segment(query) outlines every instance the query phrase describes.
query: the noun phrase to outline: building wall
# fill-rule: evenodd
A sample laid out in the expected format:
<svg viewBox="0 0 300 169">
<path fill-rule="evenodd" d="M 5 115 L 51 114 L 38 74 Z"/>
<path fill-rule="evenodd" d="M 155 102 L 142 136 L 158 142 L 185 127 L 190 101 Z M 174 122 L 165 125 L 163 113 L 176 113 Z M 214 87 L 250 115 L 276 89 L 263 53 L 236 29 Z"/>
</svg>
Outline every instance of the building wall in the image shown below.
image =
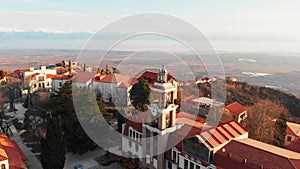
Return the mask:
<svg viewBox="0 0 300 169">
<path fill-rule="evenodd" d="M 128 139 L 124 137 L 122 139 L 122 151 L 126 153 L 130 152 L 133 157 L 136 156 L 140 158 L 142 157 L 142 146 L 138 143 L 130 139 Z"/>
<path fill-rule="evenodd" d="M 67 81 L 65 80 L 61 80 L 53 79 L 52 82 L 52 89 L 58 91 L 61 86 L 65 84 L 64 83 Z"/>
<path fill-rule="evenodd" d="M 89 81 L 85 83 L 83 82 L 76 82 L 76 87 L 81 88 L 85 87 L 89 87 L 89 86 L 91 83 L 91 81 Z"/>
<path fill-rule="evenodd" d="M 39 74 L 41 75 L 37 75 L 34 79 L 30 80 L 29 85 L 31 89 L 31 90 L 29 91 L 34 92 L 40 89 L 52 89 L 52 79 L 50 78 L 46 78 L 46 75 L 44 74 Z"/>
<path fill-rule="evenodd" d="M 216 169 L 216 166 L 212 165 L 214 164 L 211 164 L 208 166 L 203 165 L 201 162 L 202 161 L 197 160 L 192 157 L 188 156 L 185 156 L 179 155 L 179 160 L 178 167 L 182 169 L 186 168 L 185 167 L 185 161 L 187 162 L 186 165 L 187 163 L 187 168 L 190 169 Z"/>
<path fill-rule="evenodd" d="M 118 107 L 125 107 L 129 105 L 130 105 L 129 94 L 129 92 L 131 88 L 119 88 L 117 87 L 117 83 L 109 83 L 95 82 L 94 85 L 95 89 L 99 91 L 102 95 L 104 101 L 107 102 L 112 102 Z"/>
<path fill-rule="evenodd" d="M 4 164 L 6 168 L 4 169 L 9 169 L 9 164 L 8 160 L 2 160 L 4 161 L 0 161 L 0 169 L 2 164 L 3 165 Z"/>
</svg>

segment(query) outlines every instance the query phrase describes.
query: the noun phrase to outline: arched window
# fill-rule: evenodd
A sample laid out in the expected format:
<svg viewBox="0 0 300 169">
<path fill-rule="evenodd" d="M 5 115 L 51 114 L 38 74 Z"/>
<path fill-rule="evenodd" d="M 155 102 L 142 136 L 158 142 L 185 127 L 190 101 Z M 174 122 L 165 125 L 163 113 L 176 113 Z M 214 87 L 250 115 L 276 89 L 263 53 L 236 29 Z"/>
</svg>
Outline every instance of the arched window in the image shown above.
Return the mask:
<svg viewBox="0 0 300 169">
<path fill-rule="evenodd" d="M 6 168 L 5 164 L 2 164 L 1 167 L 1 169 L 6 169 Z"/>
</svg>

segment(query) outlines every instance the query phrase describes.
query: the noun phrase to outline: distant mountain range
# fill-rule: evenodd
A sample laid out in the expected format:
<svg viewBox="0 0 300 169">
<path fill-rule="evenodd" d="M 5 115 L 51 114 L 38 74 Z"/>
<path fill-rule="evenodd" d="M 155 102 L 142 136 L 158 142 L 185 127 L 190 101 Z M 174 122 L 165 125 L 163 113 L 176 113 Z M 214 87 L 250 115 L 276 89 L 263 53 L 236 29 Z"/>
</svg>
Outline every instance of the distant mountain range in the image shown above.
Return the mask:
<svg viewBox="0 0 300 169">
<path fill-rule="evenodd" d="M 94 34 L 91 32 L 66 32 L 60 31 L 42 30 L 34 30 L 30 31 L 11 29 L 12 30 L 8 29 L 4 30 L 5 29 L 0 29 L 0 40 L 85 40 L 89 38 L 89 37 Z"/>
</svg>

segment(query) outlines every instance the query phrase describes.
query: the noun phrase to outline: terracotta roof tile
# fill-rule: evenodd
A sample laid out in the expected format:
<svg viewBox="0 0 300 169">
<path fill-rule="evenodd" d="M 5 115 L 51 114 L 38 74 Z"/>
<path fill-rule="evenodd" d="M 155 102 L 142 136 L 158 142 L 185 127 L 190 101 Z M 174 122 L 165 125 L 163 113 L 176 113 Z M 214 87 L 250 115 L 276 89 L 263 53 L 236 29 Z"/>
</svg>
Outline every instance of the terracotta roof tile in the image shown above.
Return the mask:
<svg viewBox="0 0 300 169">
<path fill-rule="evenodd" d="M 127 81 L 131 78 L 130 77 L 121 75 L 119 74 L 108 74 L 110 75 L 105 75 L 103 76 L 102 74 L 102 77 L 95 80 L 95 82 L 110 83 L 120 83 L 126 81 Z"/>
<path fill-rule="evenodd" d="M 53 74 L 46 74 L 46 78 L 53 78 L 58 76 L 59 75 Z"/>
<path fill-rule="evenodd" d="M 11 142 L 13 145 L 15 149 L 19 154 L 23 161 L 27 161 L 28 160 L 26 156 L 21 149 L 18 144 L 17 144 L 15 140 L 11 140 Z"/>
<path fill-rule="evenodd" d="M 300 124 L 293 123 L 289 122 L 286 122 L 287 127 L 287 131 L 285 131 L 289 134 L 292 134 L 298 136 L 300 136 Z"/>
<path fill-rule="evenodd" d="M 292 151 L 300 153 L 300 139 L 299 138 L 297 139 L 288 145 L 286 148 Z"/>
<path fill-rule="evenodd" d="M 230 110 L 232 112 L 238 115 L 245 111 L 246 111 L 246 107 L 237 102 L 233 102 L 235 103 L 232 103 L 226 106 L 226 108 Z"/>
<path fill-rule="evenodd" d="M 200 134 L 201 137 L 213 148 L 215 148 L 221 145 L 225 144 L 232 139 L 237 138 L 242 135 L 247 134 L 247 130 L 239 125 L 236 121 L 230 121 L 232 122 L 225 123 L 220 125 L 215 128 L 212 128 Z"/>
<path fill-rule="evenodd" d="M 0 161 L 7 160 L 8 158 L 8 157 L 4 149 L 2 148 L 0 148 Z"/>
<path fill-rule="evenodd" d="M 14 145 L 8 138 L 4 133 L 0 133 L 0 143 L 2 148 L 4 149 L 7 154 L 10 168 L 14 169 L 15 168 L 21 169 L 25 169 L 26 167 L 25 163 L 23 161 L 21 156 L 16 149 Z"/>
<path fill-rule="evenodd" d="M 75 82 L 80 83 L 86 83 L 93 79 L 94 78 L 96 74 L 91 72 L 78 72 L 75 76 L 74 75 L 72 80 L 75 80 Z"/>
<path fill-rule="evenodd" d="M 217 153 L 214 160 L 214 163 L 226 169 L 232 167 L 233 163 L 237 168 L 258 168 L 262 166 L 266 169 L 282 169 L 284 168 L 295 169 L 300 167 L 300 154 L 281 148 L 268 144 L 257 141 L 249 138 L 244 139 L 232 140 L 220 150 Z M 242 164 L 244 159 L 247 160 L 246 164 Z M 230 158 L 228 157 L 228 153 L 230 153 Z"/>
</svg>

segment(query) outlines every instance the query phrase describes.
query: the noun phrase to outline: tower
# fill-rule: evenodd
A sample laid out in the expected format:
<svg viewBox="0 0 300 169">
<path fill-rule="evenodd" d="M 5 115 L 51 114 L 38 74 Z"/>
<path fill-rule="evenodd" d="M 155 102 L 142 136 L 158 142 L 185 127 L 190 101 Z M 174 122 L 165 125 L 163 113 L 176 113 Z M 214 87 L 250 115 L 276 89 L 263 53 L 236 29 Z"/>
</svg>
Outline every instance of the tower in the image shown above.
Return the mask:
<svg viewBox="0 0 300 169">
<path fill-rule="evenodd" d="M 71 75 L 73 72 L 73 64 L 72 60 L 69 60 L 69 74 Z"/>
<path fill-rule="evenodd" d="M 173 80 L 168 81 L 168 74 L 165 66 L 162 66 L 158 73 L 157 78 L 157 82 L 155 82 L 153 86 L 150 87 L 151 91 L 150 98 L 150 103 L 149 108 L 151 112 L 150 117 L 151 115 L 152 122 L 147 123 L 143 124 L 143 136 L 147 138 L 143 140 L 149 139 L 148 141 L 144 141 L 143 146 L 143 156 L 150 156 L 150 162 L 148 164 L 144 158 L 142 162 L 144 168 L 147 168 L 147 163 L 150 168 L 155 168 L 160 169 L 164 168 L 164 154 L 163 150 L 165 150 L 168 137 L 172 130 L 167 130 L 176 126 L 176 110 L 179 105 L 175 105 L 175 99 L 177 99 L 177 81 Z"/>
</svg>

